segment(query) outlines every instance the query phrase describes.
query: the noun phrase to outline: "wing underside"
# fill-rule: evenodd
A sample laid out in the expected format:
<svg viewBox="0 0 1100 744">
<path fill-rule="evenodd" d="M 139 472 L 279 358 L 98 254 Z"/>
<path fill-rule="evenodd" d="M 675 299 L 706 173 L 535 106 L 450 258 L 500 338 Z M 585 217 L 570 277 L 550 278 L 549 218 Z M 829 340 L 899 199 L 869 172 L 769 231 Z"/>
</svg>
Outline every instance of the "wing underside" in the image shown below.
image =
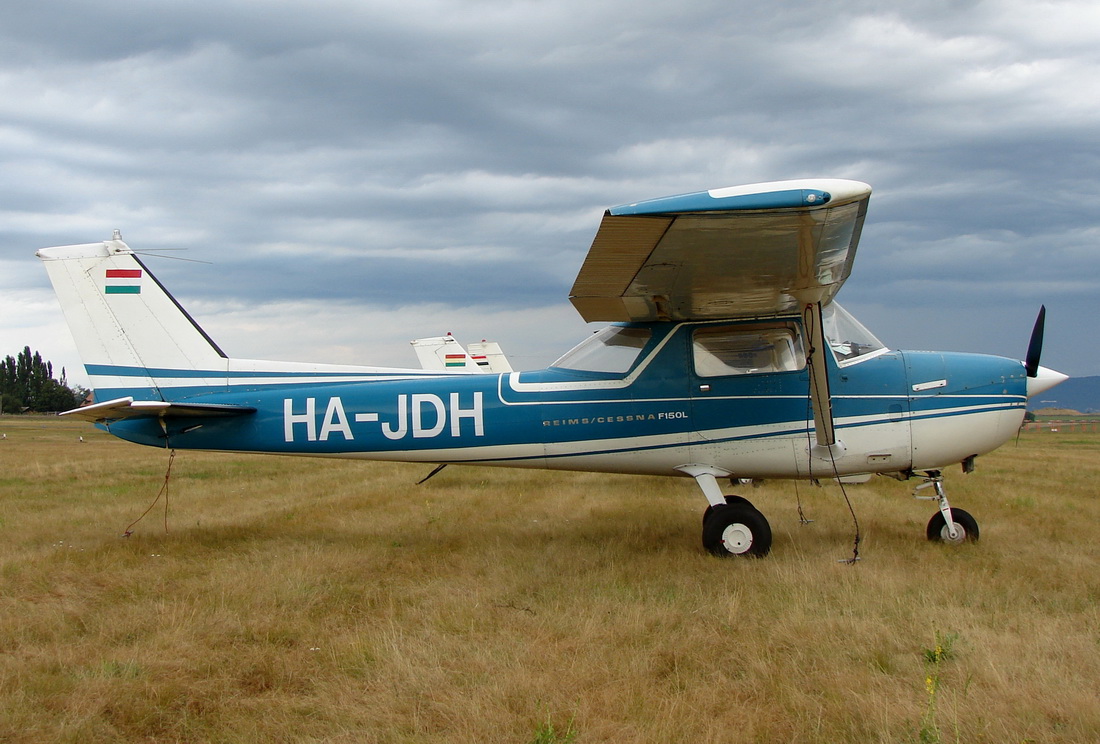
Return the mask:
<svg viewBox="0 0 1100 744">
<path fill-rule="evenodd" d="M 571 292 L 571 301 L 586 321 L 653 321 L 754 317 L 794 312 L 806 301 L 829 303 L 850 273 L 871 192 L 868 185 L 852 181 L 823 179 L 765 184 L 684 195 L 612 208 L 605 216 Z"/>
</svg>

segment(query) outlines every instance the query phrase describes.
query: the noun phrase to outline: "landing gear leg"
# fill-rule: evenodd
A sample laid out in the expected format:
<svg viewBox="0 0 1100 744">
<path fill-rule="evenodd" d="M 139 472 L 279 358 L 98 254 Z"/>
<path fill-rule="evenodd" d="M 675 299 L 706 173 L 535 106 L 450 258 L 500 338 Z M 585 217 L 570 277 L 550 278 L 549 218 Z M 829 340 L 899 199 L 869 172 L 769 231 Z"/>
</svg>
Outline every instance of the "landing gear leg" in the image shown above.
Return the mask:
<svg viewBox="0 0 1100 744">
<path fill-rule="evenodd" d="M 914 490 L 914 497 L 938 501 L 939 510 L 929 521 L 926 531 L 927 538 L 932 541 L 960 544 L 967 541 L 978 541 L 979 531 L 976 520 L 967 512 L 958 508 L 952 508 L 948 501 L 943 483 L 942 471 L 935 470 L 927 472 L 925 481 Z M 935 496 L 923 496 L 918 492 L 929 487 L 934 488 Z"/>
<path fill-rule="evenodd" d="M 705 549 L 713 555 L 724 557 L 740 556 L 749 557 L 762 557 L 770 551 L 772 540 L 770 526 L 764 516 L 747 500 L 738 496 L 724 496 L 717 482 L 716 477 L 729 477 L 729 473 L 720 469 L 699 465 L 688 465 L 677 469 L 694 477 L 709 504 L 703 518 L 702 542 Z"/>
</svg>

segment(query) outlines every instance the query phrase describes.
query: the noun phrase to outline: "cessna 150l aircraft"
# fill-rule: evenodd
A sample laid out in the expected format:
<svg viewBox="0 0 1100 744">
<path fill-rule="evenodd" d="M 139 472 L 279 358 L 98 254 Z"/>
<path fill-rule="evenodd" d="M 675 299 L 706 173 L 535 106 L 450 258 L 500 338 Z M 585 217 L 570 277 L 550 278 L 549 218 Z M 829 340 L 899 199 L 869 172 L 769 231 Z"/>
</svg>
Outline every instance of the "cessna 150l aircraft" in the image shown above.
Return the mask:
<svg viewBox="0 0 1100 744">
<path fill-rule="evenodd" d="M 1042 310 L 1025 361 L 977 354 L 890 350 L 833 300 L 850 273 L 872 189 L 861 182 L 826 179 L 767 183 L 680 195 L 614 207 L 606 212 L 572 290 L 571 300 L 585 320 L 611 322 L 544 370 L 479 374 L 477 368 L 405 369 L 246 360 L 229 358 L 172 297 L 117 234 L 109 241 L 40 250 L 93 387 L 95 403 L 66 413 L 95 422 L 125 440 L 156 447 L 681 476 L 693 477 L 707 502 L 702 535 L 705 549 L 717 555 L 764 556 L 772 546 L 769 522 L 745 498 L 723 495 L 720 478 L 828 478 L 873 473 L 925 477 L 940 505 L 926 528 L 929 539 L 956 542 L 978 538 L 978 525 L 969 514 L 948 504 L 941 469 L 958 462 L 965 468 L 1017 434 L 1029 398 L 1066 378 L 1041 366 Z"/>
</svg>

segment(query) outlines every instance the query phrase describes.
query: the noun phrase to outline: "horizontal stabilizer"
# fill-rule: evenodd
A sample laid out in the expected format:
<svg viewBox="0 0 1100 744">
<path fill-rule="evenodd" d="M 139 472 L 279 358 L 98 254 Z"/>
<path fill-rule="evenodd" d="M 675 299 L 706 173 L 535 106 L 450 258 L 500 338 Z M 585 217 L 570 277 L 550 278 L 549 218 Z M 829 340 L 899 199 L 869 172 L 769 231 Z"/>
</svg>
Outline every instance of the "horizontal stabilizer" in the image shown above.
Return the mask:
<svg viewBox="0 0 1100 744">
<path fill-rule="evenodd" d="M 254 407 L 218 404 L 184 403 L 174 403 L 162 401 L 135 401 L 131 396 L 82 407 L 59 413 L 63 416 L 70 416 L 97 423 L 108 422 L 137 417 L 181 416 L 186 417 L 220 417 L 250 414 L 256 411 Z"/>
</svg>

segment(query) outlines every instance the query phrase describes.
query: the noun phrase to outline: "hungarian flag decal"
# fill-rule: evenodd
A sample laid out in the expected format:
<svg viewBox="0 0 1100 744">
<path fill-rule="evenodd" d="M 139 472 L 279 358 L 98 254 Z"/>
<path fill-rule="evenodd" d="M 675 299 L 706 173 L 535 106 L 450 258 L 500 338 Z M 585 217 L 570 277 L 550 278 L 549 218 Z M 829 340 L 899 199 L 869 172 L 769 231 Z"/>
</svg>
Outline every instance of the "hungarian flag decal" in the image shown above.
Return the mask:
<svg viewBox="0 0 1100 744">
<path fill-rule="evenodd" d="M 139 294 L 141 290 L 141 280 L 143 272 L 141 269 L 106 269 L 105 294 Z"/>
</svg>

